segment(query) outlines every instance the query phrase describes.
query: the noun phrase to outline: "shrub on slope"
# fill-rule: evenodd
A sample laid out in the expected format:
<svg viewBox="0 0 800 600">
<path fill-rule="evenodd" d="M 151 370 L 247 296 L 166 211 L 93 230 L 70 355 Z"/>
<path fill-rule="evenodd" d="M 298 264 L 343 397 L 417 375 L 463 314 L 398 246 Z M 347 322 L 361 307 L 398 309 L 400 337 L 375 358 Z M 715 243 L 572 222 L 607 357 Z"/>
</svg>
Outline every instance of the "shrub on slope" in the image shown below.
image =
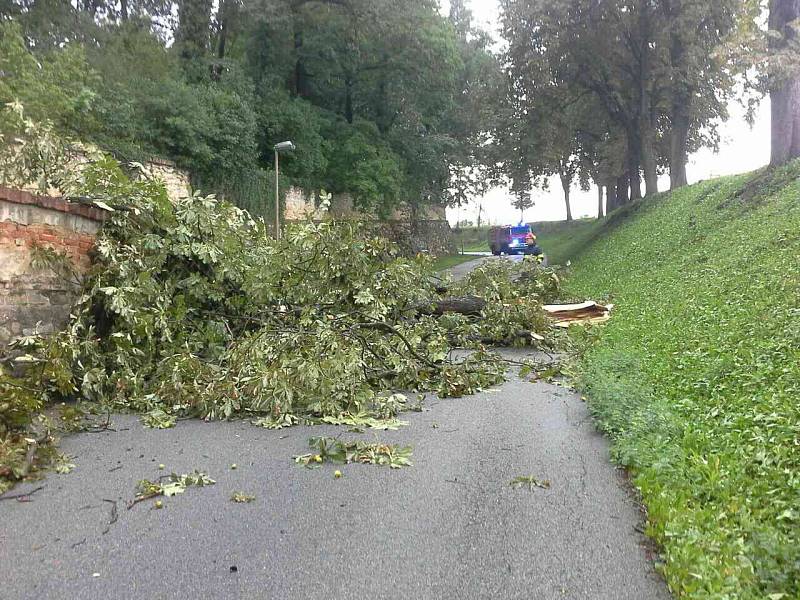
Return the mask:
<svg viewBox="0 0 800 600">
<path fill-rule="evenodd" d="M 582 359 L 580 380 L 602 428 L 613 437 L 615 458 L 632 469 L 650 515 L 649 533 L 663 546 L 666 579 L 678 596 L 696 598 L 800 598 L 800 295 L 800 164 L 775 172 L 705 182 L 641 205 L 623 220 L 609 223 L 609 231 L 578 256 L 568 292 L 580 296 L 610 296 L 619 308 L 600 340 Z"/>
</svg>

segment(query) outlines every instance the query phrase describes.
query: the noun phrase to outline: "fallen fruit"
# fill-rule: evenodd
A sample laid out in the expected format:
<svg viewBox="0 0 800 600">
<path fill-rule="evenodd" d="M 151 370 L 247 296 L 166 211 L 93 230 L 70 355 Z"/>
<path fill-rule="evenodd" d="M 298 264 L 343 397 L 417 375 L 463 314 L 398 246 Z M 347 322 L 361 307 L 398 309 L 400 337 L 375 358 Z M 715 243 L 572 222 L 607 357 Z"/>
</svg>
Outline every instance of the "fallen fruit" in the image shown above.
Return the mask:
<svg viewBox="0 0 800 600">
<path fill-rule="evenodd" d="M 322 459 L 321 455 L 318 454 L 314 456 L 314 461 L 318 463 L 322 463 L 323 459 Z"/>
<path fill-rule="evenodd" d="M 158 509 L 164 508 L 163 507 L 163 503 L 161 500 L 157 500 L 155 503 L 155 508 Z"/>
<path fill-rule="evenodd" d="M 337 479 L 342 477 L 342 472 L 338 470 L 337 469 L 334 473 L 334 477 L 337 478 Z"/>
<path fill-rule="evenodd" d="M 163 464 L 159 464 L 158 467 L 159 470 L 163 470 L 165 469 L 165 465 Z"/>
<path fill-rule="evenodd" d="M 232 463 L 230 468 L 233 470 L 236 470 L 237 468 L 237 464 L 234 463 L 233 465 Z"/>
</svg>

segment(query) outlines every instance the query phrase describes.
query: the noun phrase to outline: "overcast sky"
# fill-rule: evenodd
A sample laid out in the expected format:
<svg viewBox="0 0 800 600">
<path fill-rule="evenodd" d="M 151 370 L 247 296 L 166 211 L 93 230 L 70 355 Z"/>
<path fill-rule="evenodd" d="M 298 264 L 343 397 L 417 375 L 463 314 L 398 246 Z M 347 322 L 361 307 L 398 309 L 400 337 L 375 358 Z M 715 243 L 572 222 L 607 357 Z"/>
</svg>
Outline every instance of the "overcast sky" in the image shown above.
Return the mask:
<svg viewBox="0 0 800 600">
<path fill-rule="evenodd" d="M 719 176 L 750 171 L 763 166 L 769 162 L 770 146 L 770 129 L 769 100 L 765 99 L 760 106 L 752 129 L 745 121 L 743 109 L 735 103 L 729 107 L 730 119 L 719 128 L 722 140 L 719 153 L 704 150 L 691 157 L 687 169 L 690 183 Z M 519 212 L 511 207 L 511 198 L 507 189 L 492 189 L 484 198 L 473 201 L 469 206 L 448 210 L 448 217 L 452 224 L 464 219 L 475 221 L 479 202 L 483 205 L 483 219 L 495 224 L 516 223 L 519 219 Z M 566 213 L 560 184 L 557 180 L 552 182 L 549 191 L 534 190 L 535 206 L 525 212 L 525 221 L 564 220 Z M 476 24 L 497 36 L 499 12 L 496 0 L 468 0 Z M 574 217 L 595 216 L 597 212 L 597 189 L 582 193 L 577 187 L 572 192 L 572 211 Z M 446 15 L 449 10 L 449 1 L 442 0 L 442 9 Z M 660 182 L 661 189 L 667 189 L 669 185 L 668 176 Z"/>
</svg>

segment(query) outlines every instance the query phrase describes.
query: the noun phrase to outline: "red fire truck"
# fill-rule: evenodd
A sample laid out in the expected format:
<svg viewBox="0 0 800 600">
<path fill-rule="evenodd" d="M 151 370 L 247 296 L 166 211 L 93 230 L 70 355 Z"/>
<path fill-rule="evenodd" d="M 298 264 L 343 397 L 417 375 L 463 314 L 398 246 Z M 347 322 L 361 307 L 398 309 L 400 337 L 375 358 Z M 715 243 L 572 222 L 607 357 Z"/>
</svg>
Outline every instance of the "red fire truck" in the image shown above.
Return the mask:
<svg viewBox="0 0 800 600">
<path fill-rule="evenodd" d="M 521 225 L 519 226 L 512 226 L 494 227 L 489 230 L 488 237 L 488 241 L 492 254 L 498 256 L 504 253 L 509 255 L 516 254 L 521 254 L 539 256 L 543 254 L 542 249 L 538 246 L 536 235 L 534 234 L 530 225 Z"/>
</svg>

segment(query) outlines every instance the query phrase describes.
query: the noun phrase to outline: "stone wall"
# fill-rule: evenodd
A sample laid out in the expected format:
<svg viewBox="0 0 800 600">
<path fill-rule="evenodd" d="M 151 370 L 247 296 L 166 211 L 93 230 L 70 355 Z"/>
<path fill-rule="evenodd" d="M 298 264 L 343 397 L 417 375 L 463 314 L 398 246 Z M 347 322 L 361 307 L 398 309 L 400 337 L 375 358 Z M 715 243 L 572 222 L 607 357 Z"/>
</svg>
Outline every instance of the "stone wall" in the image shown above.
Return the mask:
<svg viewBox="0 0 800 600">
<path fill-rule="evenodd" d="M 435 255 L 450 254 L 456 251 L 457 245 L 446 216 L 444 207 L 427 206 L 418 211 L 413 219 L 409 205 L 402 204 L 385 219 L 378 220 L 357 210 L 354 206 L 352 198 L 347 195 L 332 196 L 329 211 L 318 210 L 315 195 L 298 188 L 290 188 L 286 195 L 284 218 L 288 222 L 305 220 L 310 217 L 315 220 L 329 218 L 360 221 L 366 224 L 367 228 L 374 233 L 389 238 L 395 242 L 408 254 L 415 254 L 419 252 L 429 252 Z"/>
<path fill-rule="evenodd" d="M 90 266 L 90 253 L 97 233 L 105 216 L 104 211 L 93 207 L 70 203 L 60 198 L 40 196 L 27 192 L 0 187 L 0 347 L 5 346 L 16 337 L 50 333 L 62 327 L 66 323 L 76 290 L 75 285 L 47 269 L 36 268 L 31 262 L 36 248 L 49 248 L 68 257 L 80 273 Z"/>
<path fill-rule="evenodd" d="M 108 213 L 98 208 L 69 202 L 60 197 L 39 195 L 31 191 L 12 189 L 0 186 L 0 352 L 12 340 L 21 336 L 50 333 L 58 330 L 66 324 L 77 289 L 77 285 L 50 271 L 35 267 L 32 261 L 37 248 L 49 248 L 67 257 L 81 274 L 92 264 L 90 254 L 94 245 L 96 235 Z M 165 161 L 151 161 L 145 165 L 147 175 L 165 182 L 169 197 L 174 200 L 191 194 L 188 175 Z"/>
</svg>

